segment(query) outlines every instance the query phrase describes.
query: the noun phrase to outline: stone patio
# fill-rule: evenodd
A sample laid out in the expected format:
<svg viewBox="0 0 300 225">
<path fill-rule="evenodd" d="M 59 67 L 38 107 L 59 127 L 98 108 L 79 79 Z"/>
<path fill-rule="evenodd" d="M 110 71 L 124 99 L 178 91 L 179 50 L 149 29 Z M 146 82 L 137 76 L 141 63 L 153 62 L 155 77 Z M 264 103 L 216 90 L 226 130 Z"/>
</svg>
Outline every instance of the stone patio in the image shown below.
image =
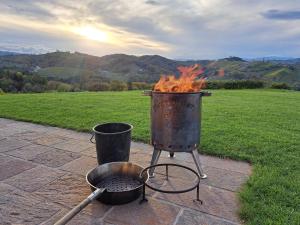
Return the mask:
<svg viewBox="0 0 300 225">
<path fill-rule="evenodd" d="M 90 135 L 59 128 L 39 125 L 0 118 L 0 225 L 13 224 L 52 224 L 83 199 L 91 192 L 85 181 L 86 172 L 97 165 L 96 159 L 95 146 L 89 142 Z M 242 185 L 248 178 L 251 173 L 251 166 L 246 163 L 206 156 L 201 156 L 201 161 L 209 179 L 201 180 L 200 189 L 200 197 L 203 201 L 203 206 L 194 200 L 196 196 L 195 190 L 184 194 L 164 194 L 146 189 L 148 202 L 140 205 L 138 200 L 125 205 L 115 206 L 104 205 L 99 202 L 94 202 L 67 224 L 71 224 L 134 225 L 174 224 L 181 225 L 228 225 L 241 224 L 237 214 L 239 207 L 237 193 Z M 157 169 L 155 178 L 150 181 L 155 186 L 166 189 L 175 189 L 182 188 L 192 183 L 195 177 L 185 171 L 176 168 L 170 171 L 170 179 L 166 181 L 163 169 Z M 149 166 L 153 147 L 145 144 L 133 142 L 131 150 L 130 160 L 143 166 Z M 189 166 L 196 169 L 190 154 L 176 154 L 176 158 L 170 159 L 165 152 L 161 157 L 159 162 L 173 162 Z"/>
</svg>

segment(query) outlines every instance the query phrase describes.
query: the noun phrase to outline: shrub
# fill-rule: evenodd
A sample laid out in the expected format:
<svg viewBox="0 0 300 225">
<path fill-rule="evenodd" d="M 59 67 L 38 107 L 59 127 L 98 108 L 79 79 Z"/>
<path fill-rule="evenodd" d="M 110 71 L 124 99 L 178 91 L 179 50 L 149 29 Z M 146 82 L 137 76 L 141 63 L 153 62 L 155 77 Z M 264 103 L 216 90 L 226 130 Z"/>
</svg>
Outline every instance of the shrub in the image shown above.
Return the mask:
<svg viewBox="0 0 300 225">
<path fill-rule="evenodd" d="M 58 86 L 61 82 L 55 81 L 48 81 L 46 89 L 49 90 L 57 90 Z"/>
<path fill-rule="evenodd" d="M 89 82 L 87 85 L 87 90 L 90 91 L 106 91 L 110 90 L 110 84 L 106 82 Z"/>
<path fill-rule="evenodd" d="M 57 91 L 62 92 L 67 92 L 71 91 L 72 86 L 68 84 L 64 83 L 61 82 L 61 84 L 60 82 L 57 88 Z"/>
<path fill-rule="evenodd" d="M 115 81 L 117 80 L 113 81 L 112 81 L 110 85 L 111 86 L 110 90 L 115 91 L 121 91 L 128 90 L 127 84 L 121 81 Z"/>
<path fill-rule="evenodd" d="M 251 80 L 228 80 L 226 81 L 208 81 L 207 84 L 207 89 L 223 89 L 221 88 L 228 89 L 247 89 L 262 88 L 264 87 L 264 83 L 263 81 Z"/>
<path fill-rule="evenodd" d="M 147 90 L 152 89 L 152 84 L 151 84 L 144 82 L 132 82 L 128 83 L 128 90 Z"/>
<path fill-rule="evenodd" d="M 276 89 L 291 89 L 291 88 L 288 84 L 284 83 L 273 83 L 271 86 L 271 88 Z"/>
</svg>

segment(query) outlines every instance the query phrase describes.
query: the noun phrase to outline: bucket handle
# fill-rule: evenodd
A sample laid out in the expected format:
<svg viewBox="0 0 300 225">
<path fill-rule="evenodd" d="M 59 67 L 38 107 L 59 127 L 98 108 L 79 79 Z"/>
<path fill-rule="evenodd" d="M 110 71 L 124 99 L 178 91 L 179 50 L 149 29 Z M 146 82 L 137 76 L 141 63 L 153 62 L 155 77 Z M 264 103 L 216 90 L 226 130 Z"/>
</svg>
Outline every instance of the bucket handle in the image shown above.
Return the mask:
<svg viewBox="0 0 300 225">
<path fill-rule="evenodd" d="M 95 136 L 95 134 L 93 133 L 90 139 L 90 142 L 94 144 L 97 143 L 93 141 L 93 139 Z"/>
</svg>

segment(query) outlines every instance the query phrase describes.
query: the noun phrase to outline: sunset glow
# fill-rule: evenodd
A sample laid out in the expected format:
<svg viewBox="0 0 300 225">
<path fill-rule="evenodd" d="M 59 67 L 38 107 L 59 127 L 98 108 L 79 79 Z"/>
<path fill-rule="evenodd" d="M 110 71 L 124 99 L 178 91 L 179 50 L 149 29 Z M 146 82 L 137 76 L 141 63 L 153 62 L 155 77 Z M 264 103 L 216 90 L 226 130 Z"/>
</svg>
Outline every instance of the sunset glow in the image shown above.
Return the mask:
<svg viewBox="0 0 300 225">
<path fill-rule="evenodd" d="M 101 42 L 105 42 L 108 41 L 108 37 L 107 33 L 104 32 L 96 28 L 90 26 L 86 26 L 84 27 L 76 28 L 75 27 L 74 32 L 88 39 Z"/>
</svg>

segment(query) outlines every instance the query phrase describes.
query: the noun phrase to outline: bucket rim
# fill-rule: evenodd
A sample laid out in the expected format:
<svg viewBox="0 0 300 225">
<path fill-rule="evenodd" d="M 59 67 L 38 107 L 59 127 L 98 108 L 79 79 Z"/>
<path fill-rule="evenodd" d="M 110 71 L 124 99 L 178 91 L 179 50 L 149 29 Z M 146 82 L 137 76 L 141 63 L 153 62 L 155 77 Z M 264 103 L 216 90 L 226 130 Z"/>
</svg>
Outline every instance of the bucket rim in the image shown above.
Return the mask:
<svg viewBox="0 0 300 225">
<path fill-rule="evenodd" d="M 106 122 L 108 123 L 103 123 L 95 125 L 92 129 L 95 134 L 108 135 L 116 135 L 125 133 L 131 131 L 133 129 L 133 125 L 129 124 L 130 123 L 118 122 Z M 129 126 L 129 128 L 123 131 L 111 133 L 106 133 L 95 130 L 96 127 L 104 125 L 108 125 L 106 124 L 121 124 Z"/>
</svg>

